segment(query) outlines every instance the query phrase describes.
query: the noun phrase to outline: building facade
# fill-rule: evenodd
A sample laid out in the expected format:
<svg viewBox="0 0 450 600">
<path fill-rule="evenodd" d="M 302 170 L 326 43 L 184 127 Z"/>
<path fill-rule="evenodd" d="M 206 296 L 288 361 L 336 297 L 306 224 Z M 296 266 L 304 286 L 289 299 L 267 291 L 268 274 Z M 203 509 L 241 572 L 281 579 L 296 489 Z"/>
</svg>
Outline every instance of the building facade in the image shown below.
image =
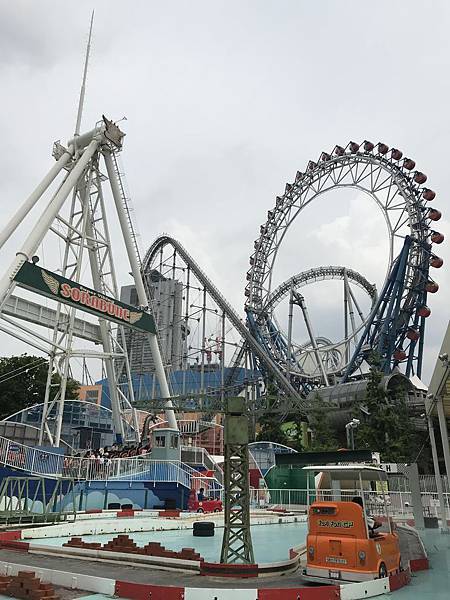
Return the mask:
<svg viewBox="0 0 450 600">
<path fill-rule="evenodd" d="M 182 315 L 182 304 L 183 286 L 181 282 L 163 277 L 158 271 L 154 270 L 146 274 L 147 289 L 150 293 L 153 314 L 158 328 L 160 347 L 164 364 L 174 371 L 181 370 L 186 367 L 186 340 L 184 319 Z M 131 371 L 133 374 L 154 373 L 154 366 L 147 335 L 127 328 L 125 332 L 125 336 Z M 120 301 L 135 306 L 139 305 L 135 285 L 129 285 L 121 288 Z"/>
</svg>

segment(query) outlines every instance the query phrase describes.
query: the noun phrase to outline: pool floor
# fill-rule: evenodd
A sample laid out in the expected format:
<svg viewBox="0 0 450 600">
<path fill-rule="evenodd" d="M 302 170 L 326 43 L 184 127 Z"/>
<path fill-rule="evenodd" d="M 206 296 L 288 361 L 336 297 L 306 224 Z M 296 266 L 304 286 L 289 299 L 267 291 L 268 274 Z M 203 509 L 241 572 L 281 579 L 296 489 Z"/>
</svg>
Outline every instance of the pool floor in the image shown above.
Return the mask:
<svg viewBox="0 0 450 600">
<path fill-rule="evenodd" d="M 255 561 L 259 563 L 265 563 L 281 561 L 289 559 L 289 549 L 305 542 L 307 531 L 307 523 L 287 523 L 285 524 L 276 524 L 252 526 L 251 532 L 255 557 Z M 162 531 L 136 532 L 128 532 L 129 537 L 139 546 L 144 546 L 150 542 L 159 542 L 169 550 L 178 551 L 187 547 L 193 547 L 207 562 L 215 562 L 219 560 L 224 528 L 217 528 L 214 537 L 194 537 L 191 529 Z M 71 537 L 58 537 L 56 538 L 37 538 L 33 540 L 35 544 L 57 546 L 66 543 Z M 103 544 L 117 536 L 110 534 L 80 536 L 87 542 L 99 542 Z"/>
<path fill-rule="evenodd" d="M 442 534 L 437 530 L 427 530 L 419 532 L 427 551 L 430 564 L 430 569 L 426 571 L 421 571 L 413 574 L 411 582 L 409 585 L 391 594 L 381 596 L 384 598 L 393 598 L 400 600 L 448 600 L 450 597 L 450 535 L 446 534 Z"/>
</svg>

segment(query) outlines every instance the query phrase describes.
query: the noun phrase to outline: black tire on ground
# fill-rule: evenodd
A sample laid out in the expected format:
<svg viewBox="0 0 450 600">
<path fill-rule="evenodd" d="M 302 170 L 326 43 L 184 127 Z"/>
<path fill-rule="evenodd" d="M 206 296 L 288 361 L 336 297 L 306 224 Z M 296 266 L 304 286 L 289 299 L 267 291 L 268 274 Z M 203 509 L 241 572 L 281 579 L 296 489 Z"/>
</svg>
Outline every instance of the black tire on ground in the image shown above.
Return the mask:
<svg viewBox="0 0 450 600">
<path fill-rule="evenodd" d="M 384 562 L 383 561 L 380 565 L 379 570 L 379 579 L 384 578 L 388 576 L 388 573 L 387 568 Z"/>
<path fill-rule="evenodd" d="M 222 511 L 218 508 L 217 508 L 213 510 L 215 511 L 213 512 L 217 513 Z"/>
<path fill-rule="evenodd" d="M 202 508 L 198 508 L 196 512 L 199 513 L 204 513 L 204 510 Z"/>
<path fill-rule="evenodd" d="M 209 529 L 211 530 L 193 530 L 193 536 L 196 537 L 213 537 L 215 534 L 215 530 L 213 529 Z"/>
<path fill-rule="evenodd" d="M 204 530 L 208 531 L 210 530 L 214 530 L 215 526 L 214 522 L 203 521 L 193 522 L 193 530 L 198 530 L 196 531 Z"/>
</svg>

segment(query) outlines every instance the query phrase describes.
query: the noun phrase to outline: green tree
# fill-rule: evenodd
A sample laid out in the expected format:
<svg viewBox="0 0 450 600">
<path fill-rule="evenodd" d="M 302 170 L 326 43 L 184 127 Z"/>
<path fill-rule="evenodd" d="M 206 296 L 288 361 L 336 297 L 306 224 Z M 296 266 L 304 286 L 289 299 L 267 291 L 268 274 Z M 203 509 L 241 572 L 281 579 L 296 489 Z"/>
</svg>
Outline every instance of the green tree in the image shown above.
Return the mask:
<svg viewBox="0 0 450 600">
<path fill-rule="evenodd" d="M 25 355 L 0 358 L 0 420 L 23 409 L 44 401 L 48 369 L 48 361 L 42 357 Z M 74 399 L 78 397 L 79 383 L 73 379 L 69 378 L 67 384 L 66 399 Z M 61 379 L 55 372 L 52 377 L 52 385 L 50 399 L 54 398 L 58 390 Z"/>
<path fill-rule="evenodd" d="M 297 415 L 292 415 L 290 420 L 281 424 L 281 428 L 284 433 L 286 437 L 286 441 L 284 444 L 292 448 L 298 452 L 304 451 L 302 429 L 302 419 Z"/>
<path fill-rule="evenodd" d="M 283 417 L 279 412 L 271 411 L 271 407 L 278 405 L 279 401 L 278 392 L 276 386 L 272 383 L 268 383 L 267 392 L 267 403 L 268 409 L 260 418 L 258 423 L 259 430 L 256 436 L 256 441 L 269 441 L 285 445 L 299 451 L 303 449 L 301 441 L 301 429 L 300 422 L 297 415 L 294 415 L 292 419 L 287 416 Z"/>
<path fill-rule="evenodd" d="M 415 460 L 418 450 L 419 441 L 408 413 L 406 388 L 399 386 L 390 394 L 386 394 L 382 387 L 383 372 L 379 371 L 379 362 L 375 359 L 372 363 L 369 375 L 365 399 L 367 413 L 362 424 L 356 431 L 355 439 L 357 447 L 380 452 L 382 462 L 410 462 Z M 361 414 L 357 415 L 361 420 Z"/>
<path fill-rule="evenodd" d="M 338 449 L 339 445 L 338 441 L 336 437 L 336 433 L 332 426 L 329 416 L 329 409 L 324 403 L 319 393 L 316 393 L 312 401 L 308 417 L 309 421 L 309 426 L 312 433 L 312 438 L 311 451 L 325 451 Z"/>
</svg>

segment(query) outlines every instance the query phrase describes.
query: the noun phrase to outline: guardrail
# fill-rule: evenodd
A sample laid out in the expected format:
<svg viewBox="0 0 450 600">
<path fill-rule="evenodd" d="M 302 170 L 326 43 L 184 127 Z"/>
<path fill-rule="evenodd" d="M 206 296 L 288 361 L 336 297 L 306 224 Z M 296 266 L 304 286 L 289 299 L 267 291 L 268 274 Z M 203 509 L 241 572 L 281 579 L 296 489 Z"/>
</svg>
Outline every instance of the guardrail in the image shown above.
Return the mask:
<svg viewBox="0 0 450 600">
<path fill-rule="evenodd" d="M 251 506 L 256 507 L 271 507 L 289 510 L 307 510 L 308 506 L 315 500 L 338 500 L 349 501 L 355 496 L 360 494 L 360 490 L 343 490 L 339 493 L 335 490 L 330 490 L 282 489 L 251 488 L 250 493 Z M 386 491 L 385 498 L 389 514 L 393 516 L 409 518 L 413 516 L 411 492 Z M 364 495 L 368 512 L 374 515 L 384 515 L 383 493 L 374 491 L 364 491 Z M 423 511 L 425 516 L 440 516 L 439 510 L 440 506 L 437 493 L 427 492 L 421 493 Z M 446 505 L 447 518 L 450 518 L 450 493 L 445 493 L 444 497 Z"/>
<path fill-rule="evenodd" d="M 20 444 L 6 438 L 0 437 L 0 464 L 29 473 L 34 476 L 42 476 L 54 479 L 62 479 L 110 481 L 118 480 L 135 481 L 143 480 L 155 482 L 175 482 L 193 490 L 202 477 L 202 473 L 180 461 L 157 461 L 145 456 L 139 456 L 128 458 L 103 459 L 68 456 Z"/>
<path fill-rule="evenodd" d="M 213 459 L 206 449 L 199 447 L 186 446 L 182 445 L 181 448 L 181 455 L 185 462 L 187 462 L 198 465 L 202 465 L 206 469 L 214 472 L 214 474 L 220 484 L 223 484 L 224 478 L 224 474 L 222 469 Z"/>
</svg>

